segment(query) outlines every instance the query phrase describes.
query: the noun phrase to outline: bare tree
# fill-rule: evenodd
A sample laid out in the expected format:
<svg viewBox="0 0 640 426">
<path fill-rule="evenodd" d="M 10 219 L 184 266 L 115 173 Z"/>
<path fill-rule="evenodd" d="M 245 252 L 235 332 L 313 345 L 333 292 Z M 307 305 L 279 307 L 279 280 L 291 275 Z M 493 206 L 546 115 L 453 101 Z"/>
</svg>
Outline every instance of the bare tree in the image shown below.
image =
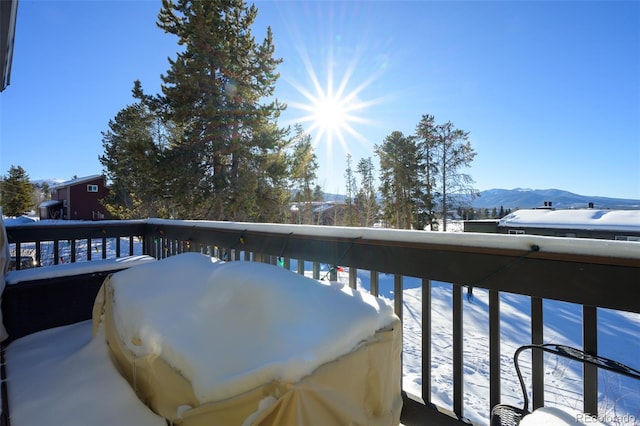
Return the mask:
<svg viewBox="0 0 640 426">
<path fill-rule="evenodd" d="M 437 175 L 441 196 L 441 212 L 443 224 L 443 231 L 446 231 L 448 210 L 463 198 L 474 197 L 477 192 L 472 186 L 474 182 L 470 175 L 462 171 L 469 167 L 476 154 L 471 145 L 468 138 L 469 132 L 458 129 L 450 122 L 436 126 L 436 133 L 437 143 L 436 147 Z"/>
</svg>

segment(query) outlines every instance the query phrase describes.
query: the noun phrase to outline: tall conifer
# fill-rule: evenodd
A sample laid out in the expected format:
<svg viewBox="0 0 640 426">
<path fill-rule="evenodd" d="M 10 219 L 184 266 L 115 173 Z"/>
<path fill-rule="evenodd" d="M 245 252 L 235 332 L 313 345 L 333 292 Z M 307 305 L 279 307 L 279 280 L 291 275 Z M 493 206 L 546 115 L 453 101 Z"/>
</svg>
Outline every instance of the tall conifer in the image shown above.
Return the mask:
<svg viewBox="0 0 640 426">
<path fill-rule="evenodd" d="M 181 137 L 172 142 L 172 164 L 175 169 L 174 196 L 190 193 L 185 202 L 193 206 L 191 214 L 197 218 L 254 220 L 260 211 L 260 200 L 255 196 L 259 189 L 267 184 L 260 169 L 265 163 L 265 158 L 278 148 L 278 141 L 283 134 L 273 125 L 283 107 L 277 100 L 263 101 L 272 97 L 277 79 L 276 67 L 281 61 L 273 57 L 274 51 L 271 29 L 267 29 L 267 33 L 262 43 L 257 43 L 250 29 L 257 15 L 256 6 L 248 7 L 243 0 L 229 0 L 219 1 L 163 0 L 163 6 L 158 19 L 158 26 L 166 32 L 176 36 L 182 48 L 175 59 L 170 59 L 170 68 L 162 78 L 162 95 L 156 97 L 153 102 L 166 119 L 181 127 Z"/>
<path fill-rule="evenodd" d="M 3 214 L 10 216 L 19 216 L 26 213 L 33 208 L 32 199 L 33 188 L 30 182 L 29 177 L 25 170 L 20 166 L 16 166 L 12 165 L 9 170 L 7 175 L 0 184 L 0 201 L 2 206 Z"/>
</svg>

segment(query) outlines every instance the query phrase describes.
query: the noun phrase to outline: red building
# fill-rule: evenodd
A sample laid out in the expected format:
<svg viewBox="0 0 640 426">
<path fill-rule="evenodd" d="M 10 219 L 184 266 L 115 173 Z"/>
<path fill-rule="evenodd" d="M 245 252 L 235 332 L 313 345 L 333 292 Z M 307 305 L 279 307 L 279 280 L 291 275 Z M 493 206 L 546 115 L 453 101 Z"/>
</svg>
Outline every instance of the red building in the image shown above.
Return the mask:
<svg viewBox="0 0 640 426">
<path fill-rule="evenodd" d="M 51 187 L 51 200 L 41 203 L 39 207 L 40 211 L 40 219 L 88 220 L 100 220 L 105 218 L 106 210 L 99 201 L 106 196 L 108 192 L 104 176 L 100 175 L 95 175 L 86 177 L 70 180 Z"/>
</svg>

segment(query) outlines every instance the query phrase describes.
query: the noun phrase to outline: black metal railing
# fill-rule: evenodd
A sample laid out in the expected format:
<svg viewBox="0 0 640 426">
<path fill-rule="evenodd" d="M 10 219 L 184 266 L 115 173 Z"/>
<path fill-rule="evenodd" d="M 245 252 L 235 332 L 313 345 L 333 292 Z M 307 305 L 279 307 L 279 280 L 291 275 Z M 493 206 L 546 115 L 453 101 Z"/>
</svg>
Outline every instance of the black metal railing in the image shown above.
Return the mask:
<svg viewBox="0 0 640 426">
<path fill-rule="evenodd" d="M 431 337 L 431 283 L 435 281 L 449 283 L 452 287 L 451 325 L 453 388 L 451 409 L 458 419 L 465 418 L 464 395 L 464 288 L 486 289 L 488 293 L 488 353 L 481 355 L 489 359 L 489 395 L 486 413 L 503 398 L 501 359 L 513 355 L 501 353 L 500 305 L 502 294 L 515 294 L 530 297 L 530 344 L 544 344 L 543 300 L 567 301 L 582 306 L 583 351 L 594 355 L 598 354 L 598 308 L 640 313 L 640 244 L 631 242 L 573 239 L 524 235 L 520 236 L 466 233 L 448 233 L 337 227 L 148 219 L 136 221 L 109 221 L 78 223 L 37 223 L 7 227 L 8 238 L 19 265 L 21 252 L 32 249 L 39 265 L 60 263 L 61 257 L 74 262 L 133 254 L 137 250 L 160 259 L 186 251 L 198 251 L 230 261 L 249 260 L 280 264 L 289 269 L 293 260 L 297 261 L 297 272 L 304 273 L 306 261 L 311 266 L 312 276 L 319 278 L 321 264 L 327 265 L 329 278 L 336 280 L 337 266 L 348 267 L 349 285 L 355 288 L 358 271 L 370 271 L 370 292 L 377 296 L 379 291 L 379 274 L 393 274 L 394 306 L 397 314 L 403 319 L 403 278 L 410 277 L 419 279 L 422 286 L 422 395 L 406 397 L 402 420 L 407 424 L 432 416 L 431 388 L 433 351 Z M 594 370 L 588 367 L 584 371 L 583 399 L 585 412 L 598 415 L 598 377 Z M 531 367 L 533 409 L 543 405 L 545 389 L 542 356 L 533 354 Z"/>
</svg>

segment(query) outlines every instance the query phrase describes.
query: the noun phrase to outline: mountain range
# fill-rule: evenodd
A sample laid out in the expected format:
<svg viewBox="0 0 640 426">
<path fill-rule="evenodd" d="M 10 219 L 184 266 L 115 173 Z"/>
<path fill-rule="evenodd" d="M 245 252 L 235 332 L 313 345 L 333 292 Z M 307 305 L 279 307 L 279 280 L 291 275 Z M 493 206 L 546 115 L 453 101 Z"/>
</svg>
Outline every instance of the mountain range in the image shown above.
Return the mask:
<svg viewBox="0 0 640 426">
<path fill-rule="evenodd" d="M 472 208 L 498 208 L 502 207 L 506 209 L 523 209 L 541 207 L 547 202 L 551 202 L 552 207 L 560 209 L 588 208 L 589 203 L 593 203 L 593 208 L 604 209 L 640 209 L 640 200 L 615 198 L 600 196 L 585 196 L 558 189 L 534 189 L 517 188 L 513 189 L 491 189 L 480 192 L 480 196 L 474 199 L 471 203 Z M 339 194 L 325 193 L 325 201 L 331 201 L 344 202 L 346 196 Z M 47 179 L 47 180 L 34 181 L 38 183 L 46 182 L 51 186 L 61 183 L 63 179 Z"/>
<path fill-rule="evenodd" d="M 517 188 L 513 189 L 491 189 L 480 192 L 480 196 L 473 200 L 471 204 L 475 208 L 491 208 L 503 206 L 506 209 L 521 209 L 541 207 L 550 202 L 553 208 L 564 209 L 586 208 L 589 207 L 589 203 L 593 203 L 593 208 L 604 209 L 640 209 L 640 200 L 614 198 L 599 196 L 585 196 L 558 189 L 530 189 Z"/>
</svg>

